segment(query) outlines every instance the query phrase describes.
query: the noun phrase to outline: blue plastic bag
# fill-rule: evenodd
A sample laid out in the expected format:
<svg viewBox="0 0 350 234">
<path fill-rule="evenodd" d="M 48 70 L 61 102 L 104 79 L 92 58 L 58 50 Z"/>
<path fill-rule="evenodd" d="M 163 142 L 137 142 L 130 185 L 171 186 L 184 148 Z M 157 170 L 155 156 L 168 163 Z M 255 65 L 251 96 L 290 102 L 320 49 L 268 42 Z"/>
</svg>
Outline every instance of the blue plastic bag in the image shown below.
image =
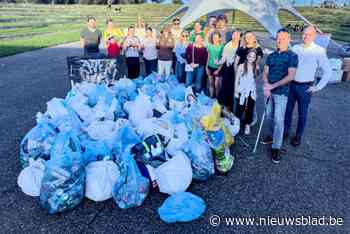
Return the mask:
<svg viewBox="0 0 350 234">
<path fill-rule="evenodd" d="M 121 155 L 124 153 L 128 146 L 132 146 L 142 141 L 141 140 L 140 137 L 136 134 L 134 130 L 129 124 L 124 124 L 126 125 L 119 129 L 115 137 L 110 140 L 106 141 L 107 146 L 112 150 L 112 153 Z"/>
<path fill-rule="evenodd" d="M 50 151 L 53 144 L 56 138 L 57 134 L 53 126 L 47 123 L 40 123 L 30 130 L 25 136 L 22 140 L 20 146 L 20 159 L 23 169 L 29 165 L 29 159 L 32 158 L 35 160 L 38 158 L 42 158 L 46 160 L 50 159 Z"/>
<path fill-rule="evenodd" d="M 176 125 L 180 124 L 185 123 L 185 118 L 179 113 L 175 111 L 169 111 L 165 113 L 162 117 L 164 119 L 169 120 L 172 125 Z"/>
<path fill-rule="evenodd" d="M 82 150 L 81 147 L 80 141 L 77 135 L 77 131 L 71 131 L 69 132 L 59 133 L 51 149 L 50 156 L 51 154 L 51 159 L 58 159 L 62 156 L 66 154 L 73 155 L 81 157 Z"/>
<path fill-rule="evenodd" d="M 88 97 L 88 105 L 92 107 L 96 105 L 99 98 L 100 97 L 106 98 L 105 99 L 105 101 L 110 105 L 112 101 L 113 97 L 112 93 L 108 89 L 108 87 L 104 84 L 97 84 L 93 90 L 87 95 Z"/>
<path fill-rule="evenodd" d="M 168 79 L 167 82 L 170 86 L 175 87 L 180 84 L 179 83 L 179 82 L 175 75 L 171 75 Z"/>
<path fill-rule="evenodd" d="M 91 162 L 105 160 L 113 160 L 113 157 L 110 151 L 106 145 L 103 141 L 93 141 L 87 140 L 82 142 L 83 154 L 83 161 L 84 165 L 88 165 Z"/>
<path fill-rule="evenodd" d="M 187 222 L 192 221 L 200 217 L 204 212 L 206 208 L 206 205 L 203 199 L 191 193 L 187 192 L 179 192 L 181 193 L 176 193 L 167 198 L 160 208 L 158 210 L 161 220 L 167 223 L 182 222 Z"/>
<path fill-rule="evenodd" d="M 179 86 L 175 86 L 173 89 L 169 90 L 168 96 L 170 100 L 171 99 L 178 101 L 183 102 L 185 101 L 185 97 L 186 89 L 183 85 L 177 85 Z"/>
<path fill-rule="evenodd" d="M 76 140 L 77 139 L 72 133 L 61 133 L 57 138 L 54 151 L 52 149 L 52 157 L 45 165 L 45 169 L 40 192 L 40 205 L 44 208 L 51 214 L 61 212 L 75 207 L 81 202 L 84 196 L 85 176 L 85 169 L 82 162 L 82 158 L 80 146 Z"/>
<path fill-rule="evenodd" d="M 190 159 L 193 172 L 193 178 L 197 180 L 204 181 L 208 179 L 212 175 L 215 173 L 214 162 L 212 152 L 205 140 L 204 132 L 199 130 L 195 130 L 192 134 L 191 138 L 184 150 Z"/>
<path fill-rule="evenodd" d="M 159 78 L 157 74 L 158 73 L 152 72 L 151 74 L 146 77 L 145 77 L 144 82 L 145 86 L 147 84 L 152 84 L 157 83 Z"/>
<path fill-rule="evenodd" d="M 123 105 L 125 101 L 131 101 L 136 99 L 137 93 L 136 84 L 131 80 L 126 78 L 122 78 L 112 87 L 112 91 L 113 89 L 119 101 L 123 101 L 122 102 Z"/>
<path fill-rule="evenodd" d="M 142 176 L 140 171 L 135 161 L 130 153 L 130 149 L 128 149 L 119 160 L 118 164 L 120 171 L 120 176 L 118 177 L 113 189 L 112 193 L 114 200 L 121 209 L 125 209 L 142 205 L 143 202 L 147 196 L 149 191 L 149 180 Z"/>
</svg>

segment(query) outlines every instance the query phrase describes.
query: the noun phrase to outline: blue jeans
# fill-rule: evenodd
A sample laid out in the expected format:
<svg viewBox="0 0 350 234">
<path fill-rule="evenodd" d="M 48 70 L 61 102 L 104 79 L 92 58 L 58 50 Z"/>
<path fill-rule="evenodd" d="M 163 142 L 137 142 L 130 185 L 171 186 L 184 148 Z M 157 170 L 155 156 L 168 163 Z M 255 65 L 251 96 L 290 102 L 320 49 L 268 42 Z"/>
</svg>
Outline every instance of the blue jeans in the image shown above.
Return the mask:
<svg viewBox="0 0 350 234">
<path fill-rule="evenodd" d="M 196 92 L 200 92 L 201 91 L 202 83 L 203 78 L 205 73 L 205 66 L 203 65 L 199 65 L 199 66 L 195 68 L 192 72 L 186 72 L 186 87 L 190 86 L 194 84 L 194 87 Z"/>
<path fill-rule="evenodd" d="M 284 121 L 288 97 L 284 95 L 272 94 L 266 108 L 267 113 L 267 120 L 269 120 L 270 124 L 270 132 L 273 136 L 273 140 L 272 149 L 281 149 L 283 141 L 284 125 Z"/>
<path fill-rule="evenodd" d="M 181 64 L 181 63 L 177 61 L 176 63 L 176 67 L 175 72 L 177 78 L 180 83 L 184 83 L 186 78 L 185 67 L 185 63 Z"/>
<path fill-rule="evenodd" d="M 311 85 L 306 83 L 305 84 L 293 82 L 290 85 L 290 89 L 289 93 L 287 106 L 285 118 L 285 133 L 289 133 L 291 127 L 294 107 L 296 102 L 298 103 L 298 121 L 296 135 L 298 137 L 302 137 L 306 125 L 309 103 L 310 105 L 312 94 L 308 93 L 307 92 L 307 91 Z"/>
</svg>

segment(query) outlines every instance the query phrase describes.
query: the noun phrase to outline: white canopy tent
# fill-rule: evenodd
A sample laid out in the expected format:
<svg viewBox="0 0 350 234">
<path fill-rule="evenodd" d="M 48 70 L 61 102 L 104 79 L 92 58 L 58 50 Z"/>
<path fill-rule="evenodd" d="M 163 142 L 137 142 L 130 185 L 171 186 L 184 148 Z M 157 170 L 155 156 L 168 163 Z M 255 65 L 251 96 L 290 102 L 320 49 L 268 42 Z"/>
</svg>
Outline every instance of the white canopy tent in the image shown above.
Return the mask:
<svg viewBox="0 0 350 234">
<path fill-rule="evenodd" d="M 178 15 L 185 12 L 184 16 L 181 19 L 181 25 L 183 28 L 197 20 L 202 16 L 220 10 L 239 10 L 249 15 L 255 19 L 273 36 L 275 36 L 276 32 L 282 27 L 278 18 L 278 13 L 281 9 L 289 12 L 298 18 L 310 25 L 313 25 L 296 10 L 288 0 L 191 0 L 182 7 L 178 9 L 163 21 L 161 24 L 164 24 L 165 22 Z"/>
</svg>

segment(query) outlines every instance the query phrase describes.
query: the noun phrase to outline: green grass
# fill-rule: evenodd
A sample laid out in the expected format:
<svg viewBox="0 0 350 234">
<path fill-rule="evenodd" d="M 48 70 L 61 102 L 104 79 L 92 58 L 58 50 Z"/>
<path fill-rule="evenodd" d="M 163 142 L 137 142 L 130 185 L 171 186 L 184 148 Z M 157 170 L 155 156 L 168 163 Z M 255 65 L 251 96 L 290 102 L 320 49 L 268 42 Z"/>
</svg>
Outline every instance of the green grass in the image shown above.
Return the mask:
<svg viewBox="0 0 350 234">
<path fill-rule="evenodd" d="M 138 14 L 148 23 L 154 26 L 180 6 L 176 5 L 160 5 L 150 4 L 113 6 L 113 8 L 118 7 L 122 7 L 122 11 L 119 15 L 112 11 L 108 13 L 106 6 L 86 5 L 59 5 L 11 4 L 0 4 L 0 57 L 50 46 L 79 40 L 79 31 L 85 24 L 86 15 L 94 15 L 97 19 L 99 28 L 103 30 L 105 20 L 108 16 L 112 16 L 114 20 L 119 27 L 126 27 L 136 22 Z M 313 23 L 319 26 L 321 30 L 332 33 L 332 38 L 343 41 L 350 41 L 350 10 L 338 9 L 321 9 L 299 8 L 300 12 Z M 257 31 L 265 31 L 263 27 L 252 18 L 237 10 L 233 19 L 232 13 L 228 14 L 230 25 L 246 29 Z M 288 13 L 282 11 L 279 16 L 282 25 L 301 23 L 301 22 Z"/>
</svg>

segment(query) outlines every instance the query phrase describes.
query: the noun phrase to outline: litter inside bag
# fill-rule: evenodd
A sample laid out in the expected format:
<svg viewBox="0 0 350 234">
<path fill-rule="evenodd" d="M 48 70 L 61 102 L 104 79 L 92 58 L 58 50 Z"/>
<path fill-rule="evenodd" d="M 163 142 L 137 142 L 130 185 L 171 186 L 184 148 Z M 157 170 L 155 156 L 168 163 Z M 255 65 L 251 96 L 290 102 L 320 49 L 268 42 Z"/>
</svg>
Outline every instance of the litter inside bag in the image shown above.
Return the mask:
<svg viewBox="0 0 350 234">
<path fill-rule="evenodd" d="M 20 147 L 20 159 L 23 169 L 29 165 L 29 159 L 31 158 L 35 160 L 39 158 L 42 158 L 46 160 L 50 159 L 50 151 L 53 144 L 56 138 L 57 134 L 55 130 L 50 124 L 43 123 L 36 126 L 27 133 L 21 142 Z"/>
<path fill-rule="evenodd" d="M 205 141 L 205 137 L 203 131 L 197 130 L 192 133 L 190 141 L 186 144 L 185 151 L 190 159 L 193 172 L 193 179 L 204 181 L 208 179 L 212 175 L 215 173 L 214 162 L 212 152 L 208 145 Z"/>
<path fill-rule="evenodd" d="M 75 143 L 74 135 L 67 133 L 61 133 L 57 138 L 55 145 L 56 146 L 52 151 L 52 158 L 46 162 L 45 169 L 40 192 L 40 205 L 44 208 L 51 214 L 61 212 L 75 207 L 81 202 L 84 196 L 85 174 L 85 169 L 81 160 L 81 152 L 79 147 Z"/>
<path fill-rule="evenodd" d="M 119 162 L 120 174 L 114 186 L 112 194 L 115 201 L 121 209 L 123 209 L 140 206 L 146 198 L 148 194 L 149 190 L 149 180 L 142 176 L 137 165 L 135 161 L 130 153 L 130 149 L 127 149 Z"/>
<path fill-rule="evenodd" d="M 134 156 L 135 160 L 144 164 L 149 164 L 153 166 L 153 167 L 157 167 L 168 160 L 169 160 L 169 156 L 165 153 L 164 148 L 164 137 L 160 135 L 154 135 L 145 139 L 144 141 L 134 145 L 131 149 L 131 154 Z"/>
<path fill-rule="evenodd" d="M 187 222 L 192 221 L 199 218 L 204 212 L 206 208 L 206 205 L 203 199 L 191 193 L 187 192 L 181 192 L 172 195 L 166 199 L 162 205 L 158 210 L 160 217 L 163 221 L 167 223 L 182 222 Z"/>
</svg>

